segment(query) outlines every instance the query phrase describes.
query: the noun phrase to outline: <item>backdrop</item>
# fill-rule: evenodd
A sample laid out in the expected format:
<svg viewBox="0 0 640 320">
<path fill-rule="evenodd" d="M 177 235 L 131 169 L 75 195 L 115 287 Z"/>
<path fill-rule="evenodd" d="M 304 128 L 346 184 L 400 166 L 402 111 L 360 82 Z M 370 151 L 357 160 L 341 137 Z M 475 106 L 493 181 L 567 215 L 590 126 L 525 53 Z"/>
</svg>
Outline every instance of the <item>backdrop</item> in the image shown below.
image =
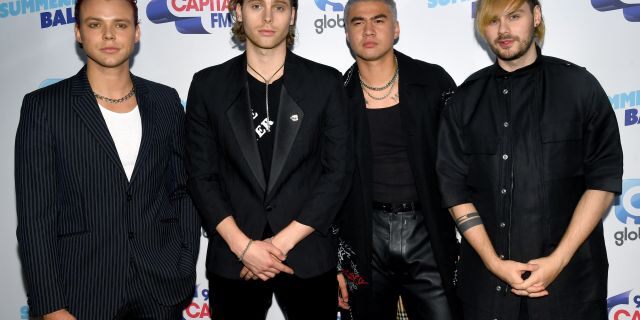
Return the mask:
<svg viewBox="0 0 640 320">
<path fill-rule="evenodd" d="M 544 54 L 559 57 L 584 66 L 597 77 L 609 96 L 618 119 L 625 156 L 624 190 L 604 222 L 610 264 L 609 275 L 609 320 L 640 320 L 640 275 L 637 270 L 640 263 L 640 149 L 640 124 L 638 110 L 640 103 L 640 0 L 542 0 L 543 14 L 547 24 L 547 36 L 543 50 Z M 28 92 L 75 74 L 83 66 L 83 58 L 74 41 L 73 26 L 73 6 L 76 0 L 0 0 L 0 95 L 3 113 L 0 119 L 0 185 L 0 202 L 2 206 L 0 225 L 0 319 L 28 319 L 28 311 L 17 252 L 13 160 L 14 141 L 22 98 Z M 240 53 L 231 41 L 230 32 L 231 21 L 227 8 L 228 0 L 139 0 L 142 37 L 132 68 L 135 74 L 176 88 L 184 101 L 193 74 L 200 69 L 223 62 Z M 471 73 L 494 62 L 473 31 L 473 0 L 398 0 L 401 35 L 397 48 L 408 55 L 443 66 L 459 84 Z M 298 38 L 295 53 L 345 71 L 353 61 L 344 39 L 343 6 L 346 0 L 301 0 L 297 26 Z M 202 259 L 198 267 L 198 283 L 193 302 L 185 311 L 184 319 L 209 319 L 208 289 Z M 273 307 L 268 319 L 279 320 L 284 317 Z M 204 257 L 207 242 L 204 238 L 200 258 Z"/>
</svg>

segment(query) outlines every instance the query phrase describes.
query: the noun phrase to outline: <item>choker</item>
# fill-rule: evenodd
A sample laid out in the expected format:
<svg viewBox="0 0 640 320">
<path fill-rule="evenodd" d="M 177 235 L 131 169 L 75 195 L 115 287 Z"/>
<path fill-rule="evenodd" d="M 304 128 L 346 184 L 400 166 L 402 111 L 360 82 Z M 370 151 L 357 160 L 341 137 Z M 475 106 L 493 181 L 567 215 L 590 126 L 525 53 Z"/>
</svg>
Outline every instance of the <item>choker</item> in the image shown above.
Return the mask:
<svg viewBox="0 0 640 320">
<path fill-rule="evenodd" d="M 93 94 L 96 99 L 102 100 L 108 102 L 106 103 L 114 104 L 118 104 L 126 101 L 135 95 L 135 87 L 132 87 L 132 88 L 128 94 L 118 99 L 114 99 L 103 96 L 96 93 L 92 91 Z"/>
</svg>

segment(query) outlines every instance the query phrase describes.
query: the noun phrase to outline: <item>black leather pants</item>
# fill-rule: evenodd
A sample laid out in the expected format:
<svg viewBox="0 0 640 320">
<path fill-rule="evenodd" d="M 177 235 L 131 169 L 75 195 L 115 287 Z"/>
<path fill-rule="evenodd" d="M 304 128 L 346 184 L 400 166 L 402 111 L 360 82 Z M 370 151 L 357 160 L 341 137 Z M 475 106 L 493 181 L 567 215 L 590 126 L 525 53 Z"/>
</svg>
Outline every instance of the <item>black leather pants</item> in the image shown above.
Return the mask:
<svg viewBox="0 0 640 320">
<path fill-rule="evenodd" d="M 401 297 L 410 320 L 452 320 L 448 303 L 432 250 L 428 232 L 424 225 L 422 212 L 416 211 L 391 213 L 380 210 L 374 210 L 373 225 L 372 298 L 368 320 L 389 320 L 396 319 L 398 295 Z"/>
</svg>

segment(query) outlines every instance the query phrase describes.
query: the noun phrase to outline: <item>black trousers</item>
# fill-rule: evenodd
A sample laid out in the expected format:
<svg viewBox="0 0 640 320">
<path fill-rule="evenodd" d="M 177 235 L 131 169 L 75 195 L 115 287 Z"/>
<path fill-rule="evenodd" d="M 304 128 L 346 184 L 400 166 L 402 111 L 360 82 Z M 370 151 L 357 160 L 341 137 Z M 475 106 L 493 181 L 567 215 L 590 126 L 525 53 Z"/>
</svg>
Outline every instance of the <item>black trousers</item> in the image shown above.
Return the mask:
<svg viewBox="0 0 640 320">
<path fill-rule="evenodd" d="M 126 292 L 126 300 L 114 320 L 178 320 L 182 319 L 182 312 L 191 300 L 190 298 L 179 304 L 174 306 L 167 306 L 161 305 L 151 297 L 148 290 L 138 276 L 138 272 L 134 260 L 130 264 Z"/>
<path fill-rule="evenodd" d="M 212 320 L 265 320 L 269 309 L 272 303 L 272 297 L 275 293 L 276 299 L 284 315 L 286 320 L 335 320 L 337 316 L 337 296 L 338 288 L 335 269 L 319 276 L 307 279 L 301 279 L 294 275 L 280 274 L 273 279 L 265 282 L 261 280 L 234 280 L 225 278 L 212 274 L 207 274 L 210 282 L 209 289 L 211 301 Z"/>
<path fill-rule="evenodd" d="M 432 249 L 428 232 L 424 224 L 422 212 L 414 211 L 395 213 L 390 213 L 379 210 L 373 210 L 373 250 L 372 273 L 372 299 L 367 320 L 396 320 L 398 296 L 401 296 L 409 319 L 414 320 L 451 320 L 452 317 Z"/>
</svg>

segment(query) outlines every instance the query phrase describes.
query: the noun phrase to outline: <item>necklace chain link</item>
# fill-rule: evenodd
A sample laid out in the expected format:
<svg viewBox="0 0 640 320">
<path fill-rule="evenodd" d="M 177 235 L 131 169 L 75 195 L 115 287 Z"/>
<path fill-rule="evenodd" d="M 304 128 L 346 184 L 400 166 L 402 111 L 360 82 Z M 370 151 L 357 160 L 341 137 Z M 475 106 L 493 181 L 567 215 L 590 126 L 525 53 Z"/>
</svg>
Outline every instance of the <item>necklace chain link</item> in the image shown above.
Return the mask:
<svg viewBox="0 0 640 320">
<path fill-rule="evenodd" d="M 96 99 L 102 100 L 108 102 L 106 103 L 114 104 L 118 104 L 124 102 L 128 100 L 135 95 L 135 87 L 132 87 L 132 88 L 128 94 L 120 98 L 116 99 L 109 98 L 92 91 L 93 94 Z"/>
</svg>

